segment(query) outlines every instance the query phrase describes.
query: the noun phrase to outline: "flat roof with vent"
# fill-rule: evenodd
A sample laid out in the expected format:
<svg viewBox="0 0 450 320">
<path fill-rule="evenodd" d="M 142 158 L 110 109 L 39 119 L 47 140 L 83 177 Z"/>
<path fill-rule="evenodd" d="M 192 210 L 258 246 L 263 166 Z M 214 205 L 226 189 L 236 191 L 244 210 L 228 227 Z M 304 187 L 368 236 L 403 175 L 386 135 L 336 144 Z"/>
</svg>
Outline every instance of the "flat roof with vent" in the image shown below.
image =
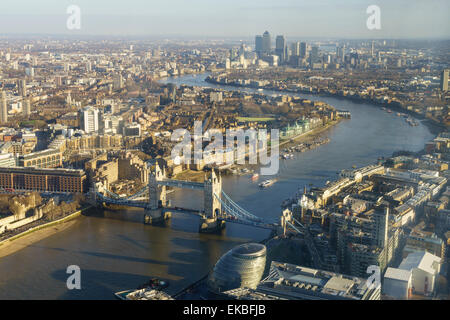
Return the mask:
<svg viewBox="0 0 450 320">
<path fill-rule="evenodd" d="M 380 289 L 368 289 L 365 278 L 351 277 L 329 271 L 313 269 L 281 262 L 272 261 L 269 276 L 259 283 L 256 291 L 278 296 L 287 299 L 326 300 L 333 299 L 349 299 L 353 300 L 368 299 L 380 299 Z"/>
<path fill-rule="evenodd" d="M 386 271 L 384 277 L 386 279 L 391 279 L 401 281 L 409 282 L 410 279 L 412 274 L 411 271 L 395 268 L 391 268 L 390 266 Z"/>
</svg>

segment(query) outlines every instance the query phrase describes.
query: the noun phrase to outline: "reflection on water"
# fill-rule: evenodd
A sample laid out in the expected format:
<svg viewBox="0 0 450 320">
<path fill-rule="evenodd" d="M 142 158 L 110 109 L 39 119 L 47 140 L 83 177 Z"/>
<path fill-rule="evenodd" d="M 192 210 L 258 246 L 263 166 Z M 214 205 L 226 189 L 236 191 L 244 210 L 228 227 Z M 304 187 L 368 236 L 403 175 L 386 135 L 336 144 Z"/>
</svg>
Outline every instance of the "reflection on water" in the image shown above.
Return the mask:
<svg viewBox="0 0 450 320">
<path fill-rule="evenodd" d="M 198 218 L 189 215 L 175 214 L 167 226 L 147 226 L 142 224 L 142 212 L 138 210 L 116 212 L 93 213 L 79 218 L 72 227 L 11 255 L 0 259 L 0 299 L 113 299 L 113 292 L 135 287 L 146 281 L 148 277 L 155 276 L 170 280 L 169 293 L 173 293 L 206 274 L 213 266 L 219 257 L 233 246 L 246 241 L 261 240 L 268 235 L 268 231 L 247 226 L 228 224 L 223 235 L 198 234 Z M 279 215 L 281 202 L 306 185 L 324 185 L 325 181 L 335 179 L 339 170 L 373 163 L 379 156 L 388 156 L 397 150 L 419 151 L 432 136 L 425 126 L 411 127 L 402 118 L 367 104 L 355 103 L 340 99 L 300 95 L 310 99 L 324 101 L 338 108 L 351 111 L 352 119 L 341 123 L 324 134 L 331 139 L 330 143 L 304 153 L 298 154 L 292 160 L 281 160 L 277 183 L 266 189 L 259 189 L 256 181 L 251 181 L 249 176 L 225 176 L 223 187 L 226 193 L 247 210 L 260 217 L 275 218 Z M 191 208 L 202 208 L 202 194 L 192 190 L 178 190 L 170 194 L 173 204 Z M 81 266 L 82 290 L 67 291 L 65 283 L 67 278 L 66 267 L 73 264 Z M 216 86 L 204 83 L 204 76 L 186 76 L 166 81 L 179 84 Z"/>
</svg>

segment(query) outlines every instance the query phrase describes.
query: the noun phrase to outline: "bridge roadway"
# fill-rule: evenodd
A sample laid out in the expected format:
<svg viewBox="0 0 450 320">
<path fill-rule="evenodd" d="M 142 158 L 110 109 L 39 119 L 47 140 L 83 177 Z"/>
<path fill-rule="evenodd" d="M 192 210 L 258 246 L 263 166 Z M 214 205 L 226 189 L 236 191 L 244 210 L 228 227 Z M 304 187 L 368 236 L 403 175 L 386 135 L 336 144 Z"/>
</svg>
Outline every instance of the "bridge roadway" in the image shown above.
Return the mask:
<svg viewBox="0 0 450 320">
<path fill-rule="evenodd" d="M 204 189 L 204 183 L 178 180 L 161 180 L 163 181 L 158 181 L 158 185 L 162 186 L 187 189 L 200 190 Z M 148 199 L 148 186 L 145 186 L 134 194 L 127 197 L 122 198 L 118 195 L 106 189 L 104 191 L 108 194 L 113 198 L 124 200 L 140 200 L 145 198 L 146 193 Z"/>
<path fill-rule="evenodd" d="M 161 186 L 174 187 L 188 189 L 202 190 L 204 187 L 204 183 L 178 180 L 164 180 L 156 182 Z"/>
<path fill-rule="evenodd" d="M 226 221 L 227 222 L 240 224 L 252 226 L 265 229 L 269 229 L 272 230 L 276 228 L 278 226 L 275 224 L 263 223 L 259 223 L 251 221 L 246 220 L 238 219 L 233 216 L 222 217 L 220 216 L 219 218 Z M 176 207 L 166 207 L 165 206 L 164 211 L 170 212 L 174 212 L 188 214 L 197 216 L 201 216 L 205 213 L 204 212 L 199 210 L 191 209 Z"/>
<path fill-rule="evenodd" d="M 275 221 L 268 221 L 252 214 L 240 206 L 235 202 L 222 190 L 220 194 L 212 194 L 220 203 L 221 207 L 220 214 L 216 217 L 227 222 L 242 224 L 266 229 L 277 230 L 280 224 Z M 141 197 L 149 190 L 145 186 L 135 194 L 126 198 L 121 198 L 111 192 L 105 190 L 110 197 L 106 196 L 101 193 L 97 192 L 97 201 L 103 203 L 114 204 L 142 208 L 146 210 L 151 210 L 150 203 L 146 201 L 137 201 L 136 198 Z M 308 250 L 312 257 L 313 263 L 316 268 L 320 268 L 323 263 L 312 236 L 304 225 L 294 218 L 290 221 L 286 221 L 288 227 L 299 234 L 303 234 Z M 173 187 L 197 189 L 204 189 L 203 183 L 174 180 L 161 180 L 157 184 Z M 169 206 L 161 208 L 163 212 L 175 212 L 193 215 L 200 217 L 205 217 L 205 212 L 200 210 Z"/>
<path fill-rule="evenodd" d="M 235 223 L 273 230 L 277 228 L 278 224 L 274 222 L 270 222 L 253 215 L 243 209 L 231 200 L 231 198 L 223 192 L 225 200 L 220 201 L 226 214 L 217 217 L 224 220 L 227 222 Z M 142 208 L 146 210 L 151 210 L 150 205 L 148 202 L 133 200 L 126 198 L 123 199 L 107 197 L 100 193 L 97 193 L 98 202 L 102 203 L 120 205 L 125 206 Z M 200 210 L 177 207 L 164 207 L 162 211 L 169 212 L 175 212 L 193 215 L 201 217 L 204 216 L 204 212 Z"/>
</svg>

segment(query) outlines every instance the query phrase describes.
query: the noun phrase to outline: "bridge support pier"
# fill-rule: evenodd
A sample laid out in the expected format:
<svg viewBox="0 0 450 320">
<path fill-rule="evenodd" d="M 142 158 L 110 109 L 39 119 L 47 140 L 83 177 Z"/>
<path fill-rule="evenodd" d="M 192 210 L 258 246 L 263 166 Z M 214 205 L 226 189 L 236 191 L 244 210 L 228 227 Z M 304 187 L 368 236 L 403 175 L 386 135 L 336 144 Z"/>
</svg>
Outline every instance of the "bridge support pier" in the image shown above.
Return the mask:
<svg viewBox="0 0 450 320">
<path fill-rule="evenodd" d="M 146 210 L 144 216 L 144 224 L 158 224 L 163 222 L 171 218 L 171 212 L 166 212 L 163 208 L 160 208 L 156 209 Z"/>
<path fill-rule="evenodd" d="M 199 232 L 202 233 L 213 233 L 218 232 L 224 229 L 225 227 L 225 221 L 216 217 L 211 218 L 203 216 L 200 220 Z"/>
</svg>

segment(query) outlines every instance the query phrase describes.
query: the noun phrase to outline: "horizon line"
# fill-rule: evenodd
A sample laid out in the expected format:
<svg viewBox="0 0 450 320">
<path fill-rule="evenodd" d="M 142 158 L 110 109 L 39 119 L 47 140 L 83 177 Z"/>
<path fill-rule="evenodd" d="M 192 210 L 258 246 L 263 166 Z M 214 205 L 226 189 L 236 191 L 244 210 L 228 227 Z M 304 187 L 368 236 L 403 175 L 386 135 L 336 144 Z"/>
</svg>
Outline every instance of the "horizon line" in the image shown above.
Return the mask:
<svg viewBox="0 0 450 320">
<path fill-rule="evenodd" d="M 85 33 L 81 34 L 69 33 L 0 33 L 0 39 L 3 37 L 57 37 L 80 38 L 86 37 L 109 38 L 190 38 L 186 40 L 202 40 L 205 38 L 212 40 L 218 40 L 216 39 L 224 40 L 228 39 L 239 40 L 237 39 L 254 40 L 255 35 L 242 36 L 234 35 L 201 35 L 177 34 L 173 33 L 165 34 L 91 34 Z M 285 36 L 287 35 L 277 33 L 272 35 L 282 35 L 288 38 L 292 38 L 296 39 L 301 38 L 314 40 L 318 39 L 325 40 L 411 40 L 422 41 L 426 40 L 433 41 L 450 41 L 450 36 L 446 37 L 442 36 L 430 37 L 397 37 L 393 36 L 389 37 L 362 37 L 354 36 L 356 37 L 316 36 L 303 36 L 297 35 Z"/>
</svg>

